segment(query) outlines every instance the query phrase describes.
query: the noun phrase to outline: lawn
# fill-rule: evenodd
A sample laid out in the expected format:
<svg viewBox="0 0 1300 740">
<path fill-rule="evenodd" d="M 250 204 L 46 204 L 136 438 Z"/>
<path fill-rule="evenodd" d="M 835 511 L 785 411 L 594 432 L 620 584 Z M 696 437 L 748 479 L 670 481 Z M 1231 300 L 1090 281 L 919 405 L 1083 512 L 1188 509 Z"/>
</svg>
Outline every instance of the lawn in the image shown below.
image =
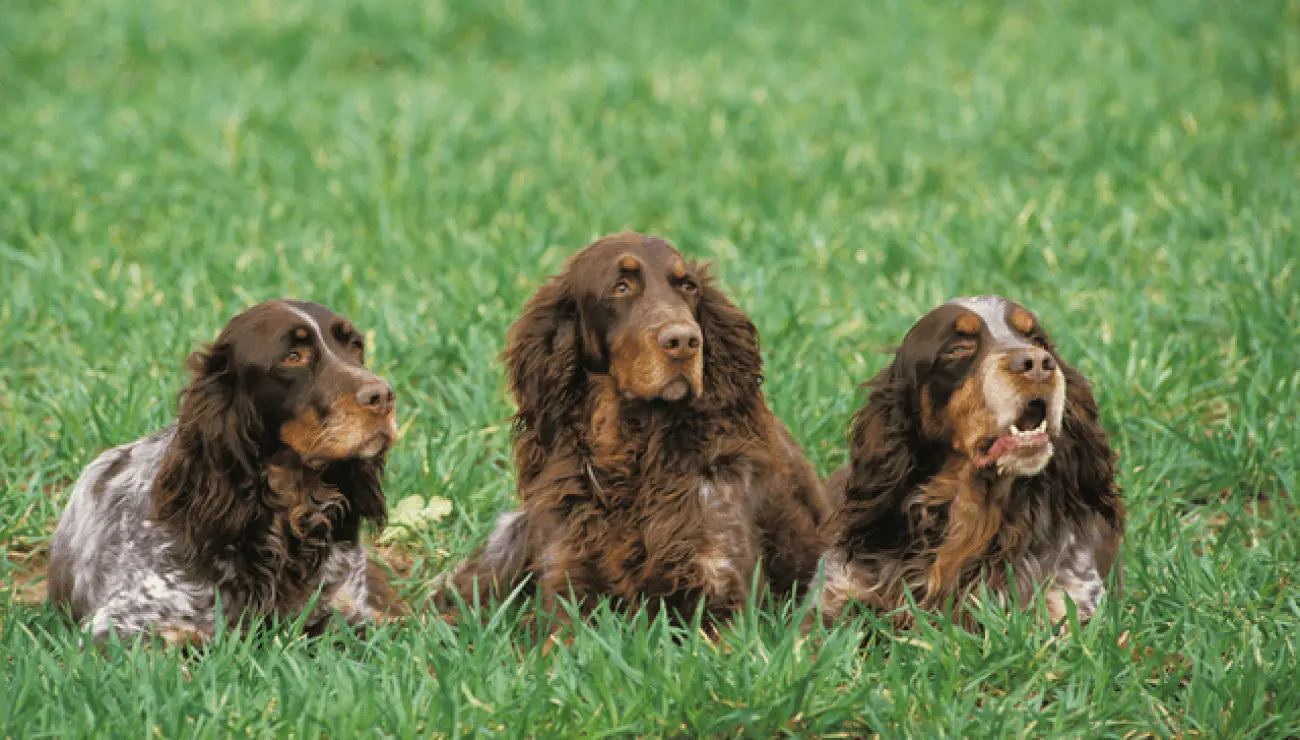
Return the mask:
<svg viewBox="0 0 1300 740">
<path fill-rule="evenodd" d="M 1300 530 L 1296 526 L 1300 443 L 1300 3 L 1275 1 L 848 2 L 661 3 L 512 0 L 360 2 L 356 0 L 7 0 L 0 20 L 0 737 L 571 735 L 1282 737 L 1300 735 Z M 718 642 L 605 614 L 546 651 L 515 628 L 515 616 L 456 632 L 425 613 L 361 641 L 308 642 L 273 629 L 250 641 L 222 636 L 201 659 L 131 644 L 90 653 L 53 609 L 37 604 L 47 540 L 77 472 L 99 452 L 168 423 L 188 352 L 250 303 L 282 295 L 322 301 L 372 331 L 373 365 L 397 386 L 402 431 L 386 481 L 391 504 L 411 496 L 449 498 L 450 515 L 385 552 L 407 597 L 473 546 L 512 499 L 507 420 L 512 410 L 497 359 L 507 327 L 539 282 L 592 237 L 627 228 L 664 235 L 690 255 L 715 261 L 724 286 L 762 332 L 770 403 L 824 474 L 845 462 L 845 430 L 867 380 L 915 318 L 952 295 L 998 292 L 1028 304 L 1093 383 L 1119 460 L 1129 515 L 1124 553 L 1127 590 L 1086 627 L 1057 635 L 1027 617 L 990 618 L 982 636 L 942 626 L 902 634 L 861 619 L 801 637 L 789 609 L 755 605 Z"/>
</svg>

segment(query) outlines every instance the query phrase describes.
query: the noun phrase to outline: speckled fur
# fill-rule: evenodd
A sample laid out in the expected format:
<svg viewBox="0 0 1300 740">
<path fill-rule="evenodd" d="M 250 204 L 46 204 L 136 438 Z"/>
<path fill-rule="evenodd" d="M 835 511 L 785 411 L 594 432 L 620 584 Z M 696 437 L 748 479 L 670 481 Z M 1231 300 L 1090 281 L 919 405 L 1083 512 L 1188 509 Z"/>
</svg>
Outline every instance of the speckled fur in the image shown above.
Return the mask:
<svg viewBox="0 0 1300 740">
<path fill-rule="evenodd" d="M 209 638 L 222 618 L 232 627 L 245 626 L 259 616 L 295 620 L 316 597 L 315 607 L 304 618 L 309 633 L 319 630 L 334 612 L 355 625 L 398 606 L 372 603 L 375 593 L 391 600 L 381 569 L 370 569 L 359 540 L 365 521 L 382 527 L 387 513 L 381 485 L 387 449 L 395 434 L 391 388 L 364 367 L 359 334 L 343 319 L 319 304 L 269 300 L 235 316 L 213 344 L 189 357 L 192 382 L 183 392 L 176 424 L 145 438 L 104 452 L 87 467 L 76 484 L 51 542 L 49 596 L 99 641 L 114 633 L 125 638 L 148 632 L 170 642 L 190 644 Z M 280 433 L 291 421 L 306 432 L 288 441 Z"/>
<path fill-rule="evenodd" d="M 206 578 L 186 566 L 177 536 L 167 525 L 150 519 L 152 485 L 162 459 L 175 436 L 174 427 L 107 451 L 89 465 L 74 487 L 69 504 L 52 539 L 49 591 L 51 601 L 65 605 L 71 615 L 99 641 L 115 631 L 122 638 L 153 629 L 166 639 L 211 635 L 216 627 L 216 595 L 222 593 L 225 617 L 233 624 L 240 615 L 237 607 L 248 602 L 248 596 L 226 588 L 237 581 L 238 563 L 213 563 L 215 572 L 228 572 L 226 577 Z M 350 623 L 359 624 L 371 618 L 364 551 L 358 543 L 336 543 L 323 551 L 320 565 L 289 599 L 272 598 L 265 613 L 295 619 L 319 587 L 320 594 L 315 608 L 305 621 L 309 629 L 316 629 L 336 610 Z"/>
<path fill-rule="evenodd" d="M 1065 364 L 1028 310 L 999 297 L 956 300 L 926 315 L 908 334 L 893 361 L 872 380 L 870 398 L 854 419 L 849 467 L 830 477 L 827 493 L 838 508 L 824 534 L 831 544 L 821 563 L 823 609 L 832 621 L 854 602 L 893 615 L 902 624 L 910 623 L 909 598 L 926 611 L 946 611 L 971 626 L 969 604 L 984 588 L 1003 607 L 1013 600 L 1023 608 L 1044 588 L 1048 617 L 1055 621 L 1065 615 L 1067 596 L 1085 622 L 1095 611 L 1113 572 L 1115 585 L 1121 584 L 1119 557 L 1124 511 L 1114 474 L 1114 455 L 1098 419 L 1098 407 L 1082 374 Z M 990 393 L 991 361 L 1033 343 L 1050 354 L 1058 369 L 1056 385 L 1031 391 L 1045 396 L 1050 442 L 1046 464 L 1005 470 L 975 465 L 971 445 L 978 436 L 1013 422 L 1028 395 L 1002 379 Z M 981 327 L 978 352 L 965 367 L 942 357 L 967 330 L 953 328 L 964 325 Z"/>
</svg>

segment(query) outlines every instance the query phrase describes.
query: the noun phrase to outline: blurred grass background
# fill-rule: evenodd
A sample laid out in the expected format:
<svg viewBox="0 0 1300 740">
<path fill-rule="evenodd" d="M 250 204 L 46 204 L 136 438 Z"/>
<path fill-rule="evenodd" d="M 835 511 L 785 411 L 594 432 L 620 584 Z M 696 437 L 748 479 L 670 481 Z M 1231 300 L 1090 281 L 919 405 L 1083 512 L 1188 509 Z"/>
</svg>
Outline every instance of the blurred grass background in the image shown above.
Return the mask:
<svg viewBox="0 0 1300 740">
<path fill-rule="evenodd" d="M 1296 234 L 1300 74 L 1300 1 L 825 2 L 796 9 L 778 2 L 662 3 L 496 0 L 478 2 L 6 0 L 0 10 L 0 591 L 0 734 L 354 734 L 804 734 L 1280 736 L 1300 734 L 1294 636 L 1300 623 L 1294 500 L 1300 440 L 1300 242 Z M 666 236 L 689 255 L 716 260 L 723 283 L 763 332 L 770 401 L 823 473 L 844 462 L 844 430 L 865 381 L 917 316 L 952 295 L 997 292 L 1029 304 L 1093 384 L 1117 449 L 1130 513 L 1126 596 L 1084 632 L 1055 640 L 1025 619 L 978 639 L 951 629 L 914 639 L 877 633 L 864 653 L 850 648 L 868 625 L 857 621 L 830 635 L 818 658 L 768 610 L 756 610 L 720 649 L 609 619 L 581 629 L 573 646 L 543 655 L 503 622 L 483 632 L 453 634 L 428 621 L 332 652 L 305 645 L 225 642 L 201 664 L 129 647 L 107 662 L 82 652 L 53 612 L 18 604 L 75 475 L 97 453 L 169 422 L 185 354 L 247 304 L 282 295 L 324 302 L 373 332 L 373 365 L 397 385 L 404 435 L 390 463 L 389 497 L 444 496 L 454 513 L 400 554 L 408 594 L 475 543 L 512 495 L 505 422 L 511 410 L 496 360 L 507 326 L 542 279 L 591 238 L 626 227 Z"/>
</svg>

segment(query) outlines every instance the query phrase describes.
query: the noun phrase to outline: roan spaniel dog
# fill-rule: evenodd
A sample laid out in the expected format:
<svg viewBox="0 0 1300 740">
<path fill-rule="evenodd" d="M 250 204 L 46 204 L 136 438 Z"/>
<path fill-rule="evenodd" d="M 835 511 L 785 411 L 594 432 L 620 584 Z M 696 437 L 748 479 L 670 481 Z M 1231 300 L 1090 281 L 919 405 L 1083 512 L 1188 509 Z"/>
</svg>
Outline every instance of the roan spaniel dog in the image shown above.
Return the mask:
<svg viewBox="0 0 1300 740">
<path fill-rule="evenodd" d="M 761 390 L 762 368 L 758 335 L 753 323 L 722 294 L 711 277 L 661 239 L 626 232 L 601 239 L 583 249 L 527 302 L 523 315 L 510 329 L 504 354 L 516 407 L 513 438 L 520 508 L 501 515 L 485 545 L 448 577 L 451 589 L 467 601 L 501 597 L 529 577 L 544 610 L 553 611 L 556 597 L 573 595 L 583 614 L 603 595 L 622 608 L 657 613 L 662 604 L 673 618 L 687 618 L 703 602 L 708 614 L 723 618 L 745 603 L 758 568 L 760 585 L 781 594 L 812 583 L 821 552 L 817 532 L 830 511 L 818 479 L 784 426 L 770 413 Z"/>
<path fill-rule="evenodd" d="M 378 569 L 369 570 L 359 535 L 364 520 L 382 526 L 387 512 L 381 485 L 386 453 L 395 438 L 394 395 L 390 385 L 363 366 L 364 340 L 351 323 L 319 304 L 270 300 L 235 316 L 208 349 L 191 354 L 192 383 L 182 392 L 178 420 L 173 426 L 100 455 L 81 475 L 51 542 L 49 598 L 69 611 L 99 642 L 112 632 L 123 638 L 144 632 L 181 644 L 200 642 L 214 634 L 219 607 L 227 623 L 236 626 L 251 615 L 295 619 L 318 593 L 316 607 L 304 620 L 309 631 L 318 631 L 334 611 L 358 626 L 373 618 L 376 594 L 391 594 Z"/>
<path fill-rule="evenodd" d="M 823 608 L 832 619 L 851 601 L 885 612 L 907 606 L 909 595 L 923 610 L 945 610 L 964 623 L 971 624 L 966 602 L 983 586 L 1005 606 L 1011 594 L 1023 609 L 1038 588 L 1047 588 L 1048 616 L 1055 622 L 1066 613 L 1065 596 L 1069 596 L 1084 621 L 1094 613 L 1111 569 L 1117 569 L 1124 510 L 1114 479 L 1114 459 L 1089 386 L 1080 373 L 1064 363 L 1034 315 L 1024 307 L 998 296 L 956 299 L 930 312 L 911 328 L 891 363 L 872 380 L 868 402 L 856 415 L 851 438 L 851 464 L 828 480 L 828 495 L 839 507 L 823 534 L 831 545 L 824 563 Z M 909 622 L 904 610 L 895 613 L 900 624 Z"/>
</svg>

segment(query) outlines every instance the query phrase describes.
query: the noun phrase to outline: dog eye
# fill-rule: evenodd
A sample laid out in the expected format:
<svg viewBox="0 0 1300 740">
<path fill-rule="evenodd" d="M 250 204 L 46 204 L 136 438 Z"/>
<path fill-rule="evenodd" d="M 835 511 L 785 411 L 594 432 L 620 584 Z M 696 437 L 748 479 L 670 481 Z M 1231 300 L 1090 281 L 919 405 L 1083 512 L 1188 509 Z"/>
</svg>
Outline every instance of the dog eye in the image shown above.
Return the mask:
<svg viewBox="0 0 1300 740">
<path fill-rule="evenodd" d="M 620 280 L 613 286 L 613 293 L 616 295 L 626 295 L 631 291 L 632 287 L 630 282 L 626 280 Z"/>
<path fill-rule="evenodd" d="M 688 280 L 681 283 L 681 288 L 685 293 L 693 295 L 698 292 L 698 285 L 693 281 Z"/>
<path fill-rule="evenodd" d="M 296 367 L 305 365 L 311 360 L 311 351 L 306 348 L 295 348 L 286 353 L 282 359 L 280 365 L 290 367 Z"/>
<path fill-rule="evenodd" d="M 952 359 L 965 359 L 970 357 L 975 353 L 976 347 L 976 342 L 972 340 L 960 340 L 951 345 L 944 353 L 944 357 Z"/>
<path fill-rule="evenodd" d="M 1050 349 L 1046 338 L 1040 335 L 1031 337 L 1031 342 L 1036 346 L 1040 348 L 1045 350 Z"/>
</svg>

